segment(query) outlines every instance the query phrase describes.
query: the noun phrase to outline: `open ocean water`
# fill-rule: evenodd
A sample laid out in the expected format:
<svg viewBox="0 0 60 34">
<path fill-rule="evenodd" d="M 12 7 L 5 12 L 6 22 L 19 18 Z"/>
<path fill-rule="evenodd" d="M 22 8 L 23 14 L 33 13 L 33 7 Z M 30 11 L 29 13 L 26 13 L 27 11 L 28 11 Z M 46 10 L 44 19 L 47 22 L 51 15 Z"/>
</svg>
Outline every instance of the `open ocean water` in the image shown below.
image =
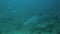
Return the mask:
<svg viewBox="0 0 60 34">
<path fill-rule="evenodd" d="M 0 34 L 60 34 L 60 0 L 0 0 Z"/>
</svg>

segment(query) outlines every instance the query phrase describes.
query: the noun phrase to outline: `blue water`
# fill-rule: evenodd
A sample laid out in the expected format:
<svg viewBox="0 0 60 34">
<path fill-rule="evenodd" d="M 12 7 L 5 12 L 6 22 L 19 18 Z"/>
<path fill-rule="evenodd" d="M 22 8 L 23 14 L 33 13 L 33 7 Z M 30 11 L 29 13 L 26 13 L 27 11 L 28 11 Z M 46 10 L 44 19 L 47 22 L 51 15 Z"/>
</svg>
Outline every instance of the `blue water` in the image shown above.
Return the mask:
<svg viewBox="0 0 60 34">
<path fill-rule="evenodd" d="M 56 15 L 60 13 L 60 0 L 0 0 L 0 23 L 1 25 L 0 25 L 0 30 L 1 30 L 1 32 L 3 32 L 3 34 L 6 34 L 6 32 L 11 30 L 11 31 L 16 29 L 16 30 L 20 30 L 20 26 L 22 26 L 26 22 L 29 21 L 28 23 L 30 23 L 29 19 L 35 16 L 41 16 L 42 17 L 41 20 L 47 20 L 49 18 L 50 19 L 50 16 L 51 16 L 51 19 L 52 17 L 54 18 L 55 16 Z M 35 17 L 34 19 L 31 19 L 32 22 L 34 22 Z M 43 21 L 39 21 L 39 23 L 42 23 Z M 58 18 L 59 20 L 60 18 Z M 44 16 L 47 15 L 47 16 Z M 36 19 L 38 19 L 36 18 Z M 39 19 L 40 20 L 40 18 Z M 46 22 L 44 21 L 44 22 Z M 8 24 L 10 24 L 8 25 Z M 48 17 L 47 16 L 48 16 Z M 54 17 L 53 16 L 54 16 Z M 59 17 L 59 16 L 58 16 Z M 34 24 L 34 23 L 33 23 Z M 19 25 L 18 25 L 19 24 Z M 12 34 L 12 33 L 11 33 Z M 14 33 L 13 33 L 14 34 Z M 25 34 L 25 33 L 24 34 Z"/>
</svg>

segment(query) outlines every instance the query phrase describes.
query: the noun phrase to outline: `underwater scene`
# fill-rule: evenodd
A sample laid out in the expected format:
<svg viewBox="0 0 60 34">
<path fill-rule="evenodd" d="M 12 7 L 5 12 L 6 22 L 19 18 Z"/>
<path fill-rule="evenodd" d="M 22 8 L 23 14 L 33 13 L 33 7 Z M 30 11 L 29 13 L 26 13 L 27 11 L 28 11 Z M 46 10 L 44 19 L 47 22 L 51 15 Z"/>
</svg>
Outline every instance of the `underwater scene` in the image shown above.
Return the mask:
<svg viewBox="0 0 60 34">
<path fill-rule="evenodd" d="M 60 0 L 0 0 L 0 34 L 60 34 Z"/>
</svg>

